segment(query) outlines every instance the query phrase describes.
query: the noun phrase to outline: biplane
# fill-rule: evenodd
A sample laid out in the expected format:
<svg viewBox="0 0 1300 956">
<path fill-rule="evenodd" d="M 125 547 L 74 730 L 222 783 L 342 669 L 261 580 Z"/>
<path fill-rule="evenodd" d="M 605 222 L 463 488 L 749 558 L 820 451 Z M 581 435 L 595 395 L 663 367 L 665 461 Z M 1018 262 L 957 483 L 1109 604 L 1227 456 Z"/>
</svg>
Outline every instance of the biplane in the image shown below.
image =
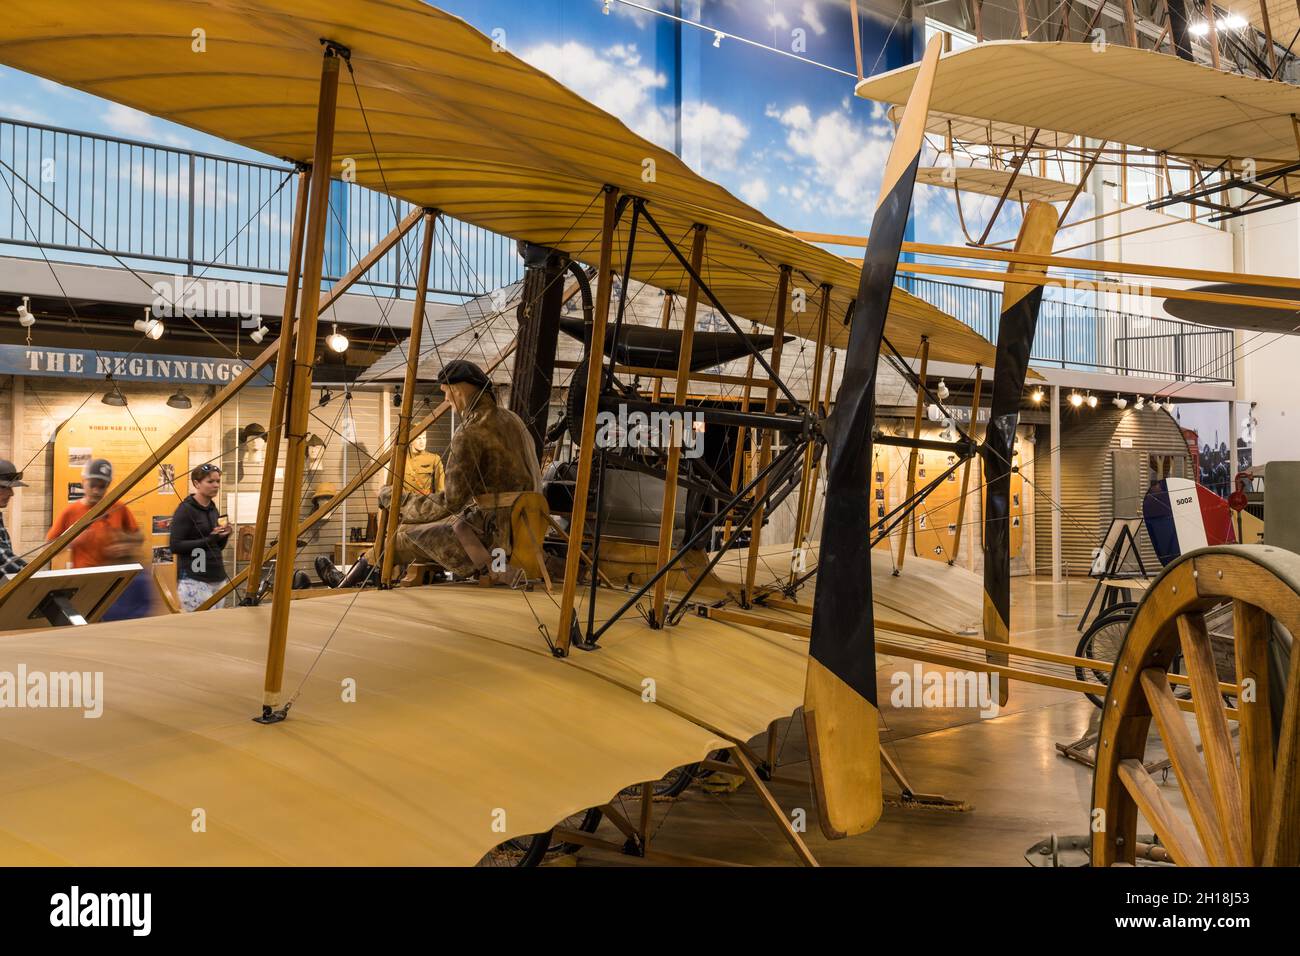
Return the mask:
<svg viewBox="0 0 1300 956">
<path fill-rule="evenodd" d="M 876 652 L 1089 691 L 1100 684 L 1012 667 L 1012 656 L 1073 668 L 1077 660 L 1010 644 L 1009 509 L 1014 433 L 1058 214 L 1049 204 L 1031 201 L 1007 270 L 996 347 L 953 318 L 894 286 L 929 107 L 946 76 L 935 43 L 912 74 L 861 266 L 799 239 L 454 17 L 416 0 L 199 0 L 186 4 L 15 0 L 0 27 L 0 62 L 297 163 L 301 181 L 281 334 L 148 460 L 0 589 L 0 607 L 19 600 L 30 577 L 202 422 L 268 368 L 276 375 L 267 460 L 284 450 L 284 478 L 266 468 L 252 560 L 228 585 L 244 603 L 180 622 L 168 617 L 0 637 L 0 655 L 33 668 L 102 670 L 104 716 L 23 711 L 0 724 L 0 858 L 9 863 L 150 864 L 475 864 L 510 840 L 533 862 L 557 841 L 680 863 L 648 842 L 654 784 L 684 765 L 742 775 L 757 791 L 801 862 L 816 862 L 764 784 L 776 768 L 748 742 L 802 707 L 821 829 L 832 839 L 867 832 L 882 813 L 882 769 L 899 776 L 879 750 Z M 474 356 L 492 373 L 514 360 L 512 400 L 547 442 L 541 408 L 559 383 L 555 353 L 565 299 L 581 301 L 582 362 L 576 362 L 564 428 L 579 454 L 566 524 L 548 523 L 564 565 L 551 590 L 525 569 L 511 589 L 456 583 L 396 588 L 390 512 L 379 586 L 344 592 L 292 590 L 294 542 L 386 466 L 396 493 L 411 439 L 449 412 L 447 404 L 416 420 L 426 288 L 417 289 L 402 375 L 402 404 L 392 445 L 305 518 L 287 506 L 270 529 L 271 495 L 299 499 L 318 320 L 382 253 L 418 226 L 426 276 L 435 221 L 444 213 L 522 241 L 531 252 L 517 334 L 493 355 Z M 1203 609 L 1228 598 L 1239 611 L 1237 680 L 1267 677 L 1273 626 L 1300 627 L 1300 557 L 1263 548 L 1202 551 L 1174 564 L 1151 586 L 1110 684 L 1095 796 L 1111 823 L 1095 840 L 1095 862 L 1133 861 L 1138 806 L 1179 862 L 1293 862 L 1300 849 L 1296 657 L 1276 726 L 1271 708 L 1227 707 L 1204 647 Z M 883 521 L 871 512 L 871 448 L 883 444 L 953 453 L 952 471 L 980 456 L 986 478 L 983 582 L 941 565 L 980 606 L 982 637 L 962 637 L 916 601 L 915 578 L 872 575 L 879 541 L 934 489 L 914 486 Z M 616 409 L 696 412 L 709 427 L 751 432 L 751 466 L 708 476 L 672 446 L 642 465 L 661 479 L 660 528 L 626 587 L 612 587 L 601 560 L 604 477 L 618 466 L 595 441 L 598 414 Z M 901 356 L 923 350 L 930 359 L 993 370 L 991 420 L 981 442 L 960 428 L 953 442 L 877 433 L 873 409 L 880 356 L 890 357 L 924 400 L 943 402 Z M 416 207 L 327 293 L 320 286 L 329 180 L 347 159 L 359 182 Z M 696 365 L 696 312 L 706 301 L 747 366 L 740 407 L 688 401 L 691 383 L 723 376 Z M 1197 834 L 1136 776 L 1153 712 L 1187 782 Z M 765 515 L 781 497 L 797 497 L 795 549 L 810 552 L 812 568 L 760 575 Z M 626 322 L 633 283 L 665 290 L 684 305 L 676 336 L 649 335 Z M 799 396 L 779 374 L 787 334 L 816 342 L 811 387 Z M 707 484 L 708 513 L 684 534 L 675 525 L 680 487 Z M 825 471 L 825 515 L 819 540 L 808 525 L 817 468 Z M 1180 710 L 1195 710 L 1205 744 L 1204 763 L 1188 745 Z M 588 823 L 603 812 L 628 840 L 624 846 L 593 836 Z M 640 820 L 611 804 L 626 787 L 640 788 Z M 833 347 L 845 356 L 833 402 L 824 356 Z M 1181 640 L 1189 675 L 1168 675 L 1171 646 Z M 1241 771 L 1228 744 L 1228 720 L 1240 724 Z M 1173 700 L 1169 683 L 1191 685 L 1192 700 Z M 207 832 L 197 840 L 190 824 L 201 807 Z M 798 288 L 816 309 L 791 309 Z M 771 330 L 758 341 L 745 322 Z"/>
</svg>

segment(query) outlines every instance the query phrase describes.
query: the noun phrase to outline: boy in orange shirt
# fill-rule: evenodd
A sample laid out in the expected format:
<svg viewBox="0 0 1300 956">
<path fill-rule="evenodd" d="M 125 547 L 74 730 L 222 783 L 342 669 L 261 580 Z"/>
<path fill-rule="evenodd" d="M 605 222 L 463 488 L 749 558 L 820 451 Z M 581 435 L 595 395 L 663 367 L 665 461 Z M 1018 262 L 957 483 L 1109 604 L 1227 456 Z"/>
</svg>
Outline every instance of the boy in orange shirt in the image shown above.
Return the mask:
<svg viewBox="0 0 1300 956">
<path fill-rule="evenodd" d="M 69 546 L 73 568 L 87 568 L 118 564 L 136 557 L 136 549 L 142 539 L 137 522 L 129 510 L 121 505 L 112 508 L 83 531 Z M 113 471 L 111 463 L 105 459 L 93 459 L 83 468 L 84 499 L 68 504 L 55 520 L 47 535 L 47 541 L 53 540 L 69 528 L 101 500 L 111 483 Z"/>
</svg>

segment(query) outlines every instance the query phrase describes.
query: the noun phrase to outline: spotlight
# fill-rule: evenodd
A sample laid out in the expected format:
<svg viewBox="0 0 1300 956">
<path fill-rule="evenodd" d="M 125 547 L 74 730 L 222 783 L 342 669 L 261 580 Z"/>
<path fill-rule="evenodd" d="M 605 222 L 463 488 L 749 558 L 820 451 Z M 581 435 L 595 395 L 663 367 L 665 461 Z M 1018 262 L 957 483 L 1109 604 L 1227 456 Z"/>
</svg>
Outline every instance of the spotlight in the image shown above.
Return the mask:
<svg viewBox="0 0 1300 956">
<path fill-rule="evenodd" d="M 349 341 L 346 336 L 338 332 L 336 324 L 334 324 L 332 333 L 326 337 L 326 345 L 333 351 L 337 353 L 343 353 L 349 348 Z"/>
<path fill-rule="evenodd" d="M 712 45 L 716 48 L 720 48 L 722 40 L 725 34 L 720 31 L 715 31 L 713 44 Z"/>
<path fill-rule="evenodd" d="M 936 388 L 936 395 L 941 402 L 946 400 L 951 394 L 949 389 L 946 385 L 945 381 L 941 379 Z"/>
<path fill-rule="evenodd" d="M 1044 391 L 1040 388 L 1035 388 L 1030 397 L 1035 404 L 1039 404 L 1044 400 L 1045 396 Z"/>
<path fill-rule="evenodd" d="M 151 317 L 151 309 L 147 306 L 144 311 L 145 315 L 144 319 L 135 320 L 133 326 L 135 330 L 142 333 L 152 340 L 158 340 L 163 334 L 165 330 L 163 322 L 161 320 Z"/>
<path fill-rule="evenodd" d="M 265 337 L 270 331 L 269 327 L 261 323 L 257 329 L 250 333 L 250 338 L 253 343 L 257 344 L 261 344 Z"/>
<path fill-rule="evenodd" d="M 402 389 L 400 385 L 395 387 L 392 398 L 392 403 L 394 407 L 400 408 L 402 401 Z"/>
<path fill-rule="evenodd" d="M 332 399 L 332 393 L 329 387 L 323 387 L 321 391 L 321 396 L 319 400 L 319 406 L 323 407 L 328 404 Z"/>
<path fill-rule="evenodd" d="M 612 0 L 603 0 L 603 6 L 602 13 L 605 15 L 609 15 Z"/>
<path fill-rule="evenodd" d="M 103 404 L 116 407 L 126 407 L 128 403 L 125 397 L 116 384 L 110 381 L 110 390 L 100 399 Z"/>
<path fill-rule="evenodd" d="M 1127 407 L 1128 401 L 1120 396 L 1115 396 L 1112 400 L 1113 405 L 1117 408 L 1121 410 L 1125 409 Z"/>
<path fill-rule="evenodd" d="M 1076 392 L 1071 392 L 1068 399 L 1070 404 L 1075 408 L 1081 407 L 1084 401 L 1084 397 L 1080 394 Z"/>
<path fill-rule="evenodd" d="M 930 421 L 937 422 L 941 421 L 944 417 L 942 411 L 937 404 L 932 403 L 927 406 L 927 416 Z"/>
<path fill-rule="evenodd" d="M 180 389 L 168 398 L 166 404 L 170 407 L 176 409 L 190 409 L 192 406 L 192 402 L 186 394 Z"/>
<path fill-rule="evenodd" d="M 17 314 L 20 325 L 25 328 L 29 328 L 34 325 L 36 320 L 34 315 L 30 312 L 30 297 L 24 296 L 22 302 L 17 310 Z"/>
<path fill-rule="evenodd" d="M 1095 395 L 1089 394 L 1087 397 L 1087 403 L 1090 408 L 1096 408 L 1098 404 L 1098 399 Z"/>
</svg>

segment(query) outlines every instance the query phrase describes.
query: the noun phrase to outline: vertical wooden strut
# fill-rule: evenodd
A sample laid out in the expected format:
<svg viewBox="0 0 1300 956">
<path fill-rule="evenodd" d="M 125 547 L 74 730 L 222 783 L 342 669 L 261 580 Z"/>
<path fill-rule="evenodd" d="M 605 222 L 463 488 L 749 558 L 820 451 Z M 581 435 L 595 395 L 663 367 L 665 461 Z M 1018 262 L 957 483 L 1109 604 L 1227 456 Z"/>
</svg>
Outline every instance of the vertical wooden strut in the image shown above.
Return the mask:
<svg viewBox="0 0 1300 956">
<path fill-rule="evenodd" d="M 262 722 L 274 722 L 283 719 L 283 712 L 276 714 L 282 688 L 294 566 L 293 556 L 298 524 L 298 505 L 305 464 L 305 442 L 309 422 L 311 377 L 315 356 L 326 228 L 340 64 L 340 48 L 327 44 L 322 65 L 302 279 L 301 314 L 297 330 L 296 352 L 286 412 L 288 438 L 279 527 L 280 559 L 276 562 L 264 690 Z"/>
<path fill-rule="evenodd" d="M 412 437 L 410 428 L 414 404 L 428 289 L 428 279 L 438 214 L 435 210 L 425 210 L 423 217 L 424 232 L 420 257 L 410 335 L 407 344 L 407 359 L 397 431 L 391 462 L 389 486 L 391 495 L 389 506 L 385 514 L 384 544 L 380 581 L 385 586 L 392 586 L 395 558 L 395 543 L 398 527 L 402 496 L 405 490 L 405 470 L 409 445 Z"/>
<path fill-rule="evenodd" d="M 780 376 L 786 313 L 790 292 L 791 266 L 781 265 L 779 274 L 771 367 L 776 375 Z M 756 508 L 753 516 L 745 577 L 741 595 L 742 606 L 749 607 L 754 588 L 761 540 L 761 531 L 765 516 L 765 509 L 761 506 Z M 762 435 L 757 474 L 770 465 L 772 448 L 772 432 L 768 430 Z M 771 414 L 775 412 L 778 391 L 774 381 L 769 386 L 764 408 L 766 413 Z M 767 492 L 767 481 L 765 477 L 755 488 L 755 497 L 760 500 Z"/>
<path fill-rule="evenodd" d="M 298 173 L 297 193 L 291 232 L 289 256 L 270 416 L 256 521 L 248 566 L 248 603 L 255 602 L 265 556 L 265 545 L 276 481 L 277 464 L 284 423 L 286 400 L 290 384 L 294 337 L 293 330 L 296 318 L 303 245 L 311 176 L 309 168 Z"/>
<path fill-rule="evenodd" d="M 942 45 L 937 37 L 929 41 L 890 152 L 866 250 L 845 359 L 845 368 L 828 432 L 825 507 L 811 629 L 804 706 L 806 732 L 821 829 L 829 839 L 865 832 L 877 822 L 882 809 L 870 544 L 871 506 L 870 494 L 871 438 L 874 427 L 875 382 L 881 344 L 923 142 L 929 102 Z"/>
<path fill-rule="evenodd" d="M 671 555 L 675 518 L 677 483 L 680 466 L 681 445 L 684 440 L 681 421 L 674 423 L 675 430 L 668 454 L 656 567 L 664 567 Z M 699 284 L 692 277 L 687 290 L 673 403 L 679 407 L 685 403 L 690 378 L 696 315 L 699 297 Z M 657 581 L 654 589 L 650 623 L 652 627 L 664 627 L 667 575 Z M 695 225 L 691 253 L 691 266 L 697 276 L 703 265 L 704 246 L 707 226 Z"/>
<path fill-rule="evenodd" d="M 1216 20 L 1217 14 L 1212 0 L 1206 0 L 1205 4 L 1208 33 L 1207 38 L 1210 49 L 1212 68 L 1220 69 L 1220 59 Z"/>
<path fill-rule="evenodd" d="M 956 529 L 952 552 L 949 556 L 948 565 L 953 565 L 959 554 L 967 499 L 972 458 L 968 458 L 963 466 L 962 484 L 956 520 Z M 976 364 L 976 375 L 973 392 L 969 433 L 974 440 L 976 433 L 981 394 L 983 371 L 982 365 Z"/>
<path fill-rule="evenodd" d="M 1267 55 L 1270 70 L 1270 74 L 1275 74 L 1277 70 L 1275 47 L 1267 4 L 1267 0 L 1259 0 L 1262 25 L 1264 30 Z"/>
<path fill-rule="evenodd" d="M 1133 0 L 1124 0 L 1124 9 L 1126 33 L 1126 37 L 1128 45 L 1133 48 L 1139 48 L 1139 44 L 1136 25 L 1136 17 L 1133 4 Z"/>
<path fill-rule="evenodd" d="M 929 344 L 928 337 L 922 336 L 922 342 L 914 418 L 913 440 L 919 440 L 921 425 L 925 408 L 925 392 L 923 387 L 927 379 Z M 904 563 L 910 528 L 915 516 L 911 515 L 902 522 L 898 553 L 894 573 L 898 574 Z M 918 449 L 914 447 L 910 451 L 905 500 L 909 500 L 915 495 L 918 460 Z"/>
<path fill-rule="evenodd" d="M 743 468 L 747 429 L 745 425 L 736 427 L 736 441 L 733 458 L 730 488 L 733 495 L 740 489 Z M 745 377 L 746 381 L 740 403 L 740 411 L 745 412 L 749 411 L 752 388 L 752 381 L 755 362 L 752 351 L 749 356 Z M 730 539 L 733 525 L 733 511 L 728 511 L 724 528 L 724 540 Z M 757 334 L 757 325 L 751 327 L 751 334 Z"/>
<path fill-rule="evenodd" d="M 817 456 L 814 460 L 810 484 L 812 491 L 808 498 L 806 507 L 801 517 L 800 534 L 801 539 L 807 539 L 811 532 L 812 519 L 815 508 L 816 498 L 815 492 L 817 487 L 821 460 L 821 456 Z M 827 373 L 822 415 L 828 415 L 831 407 L 831 397 L 837 353 L 831 349 L 829 367 Z"/>
<path fill-rule="evenodd" d="M 1010 494 L 1013 452 L 1020 404 L 1027 374 L 1043 289 L 1041 285 L 1004 284 L 1002 312 L 999 323 L 989 421 L 982 446 L 986 491 L 984 515 L 984 582 L 983 637 L 986 641 L 1009 643 L 1010 597 Z M 1027 209 L 1015 247 L 1016 251 L 1039 255 L 1050 255 L 1057 228 L 1056 211 L 1050 204 L 1034 200 Z M 1007 273 L 1031 276 L 1045 276 L 1047 267 L 1012 263 Z M 1008 656 L 990 651 L 985 655 L 991 664 L 1006 665 Z M 1004 679 L 999 686 L 1000 704 L 1007 702 L 1008 684 Z"/>
<path fill-rule="evenodd" d="M 811 481 L 813 477 L 816 445 L 810 441 L 805 449 L 795 523 L 795 533 L 792 546 L 791 573 L 790 578 L 791 584 L 805 569 L 805 562 L 801 560 L 804 531 L 804 514 L 812 495 Z M 825 283 L 821 287 L 821 297 L 813 366 L 813 377 L 810 389 L 809 405 L 815 412 L 819 399 L 828 328 L 831 286 Z"/>
<path fill-rule="evenodd" d="M 580 445 L 579 467 L 576 478 L 559 618 L 559 632 L 556 639 L 555 652 L 560 656 L 567 656 L 577 622 L 574 610 L 580 555 L 584 536 L 589 488 L 595 454 L 596 413 L 603 373 L 604 343 L 611 297 L 612 256 L 618 204 L 618 189 L 606 185 L 605 191 L 595 310 L 588 354 L 586 387 Z"/>
</svg>

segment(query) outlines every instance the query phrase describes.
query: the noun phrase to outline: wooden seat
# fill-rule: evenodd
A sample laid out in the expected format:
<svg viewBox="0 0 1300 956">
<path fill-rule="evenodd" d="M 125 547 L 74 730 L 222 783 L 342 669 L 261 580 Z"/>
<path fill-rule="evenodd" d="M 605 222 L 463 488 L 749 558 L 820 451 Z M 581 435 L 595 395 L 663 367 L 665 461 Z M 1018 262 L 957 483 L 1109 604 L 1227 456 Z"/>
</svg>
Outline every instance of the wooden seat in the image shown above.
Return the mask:
<svg viewBox="0 0 1300 956">
<path fill-rule="evenodd" d="M 549 509 L 545 496 L 536 492 L 525 492 L 520 494 L 512 506 L 510 518 L 511 563 L 521 569 L 529 580 L 543 579 L 548 592 L 552 590 L 552 583 L 545 565 L 545 557 L 542 545 L 549 523 Z"/>
</svg>

